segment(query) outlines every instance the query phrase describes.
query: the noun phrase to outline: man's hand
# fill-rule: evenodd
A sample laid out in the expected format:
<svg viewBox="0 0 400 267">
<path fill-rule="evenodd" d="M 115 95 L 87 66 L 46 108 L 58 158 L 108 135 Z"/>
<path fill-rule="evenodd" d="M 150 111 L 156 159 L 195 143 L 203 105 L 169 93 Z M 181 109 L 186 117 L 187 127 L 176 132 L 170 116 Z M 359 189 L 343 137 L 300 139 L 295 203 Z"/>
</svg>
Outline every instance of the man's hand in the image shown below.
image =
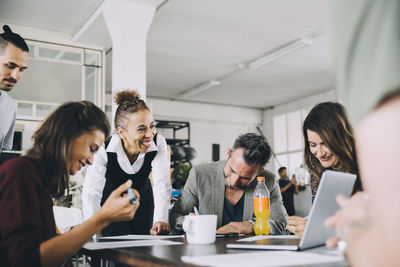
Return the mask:
<svg viewBox="0 0 400 267">
<path fill-rule="evenodd" d="M 154 224 L 152 228 L 151 227 L 150 234 L 153 235 L 166 235 L 170 233 L 171 229 L 169 224 L 164 222 L 159 221 L 155 223 Z"/>
<path fill-rule="evenodd" d="M 249 222 L 247 221 L 243 221 L 245 222 L 232 222 L 228 224 L 221 227 L 222 228 L 217 229 L 217 234 L 228 234 L 232 233 L 245 234 L 252 234 L 254 230 L 254 226 Z"/>
</svg>

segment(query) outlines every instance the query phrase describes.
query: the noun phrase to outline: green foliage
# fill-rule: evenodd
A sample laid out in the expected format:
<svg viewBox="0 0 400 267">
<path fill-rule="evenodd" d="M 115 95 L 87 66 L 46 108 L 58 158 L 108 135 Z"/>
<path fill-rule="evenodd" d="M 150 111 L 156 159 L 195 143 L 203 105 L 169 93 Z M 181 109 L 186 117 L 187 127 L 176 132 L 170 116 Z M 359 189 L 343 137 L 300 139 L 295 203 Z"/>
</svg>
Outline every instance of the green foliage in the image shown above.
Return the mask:
<svg viewBox="0 0 400 267">
<path fill-rule="evenodd" d="M 192 167 L 189 163 L 178 163 L 175 167 L 173 172 L 172 175 L 172 184 L 173 188 L 177 189 L 181 189 L 184 185 L 185 184 L 188 177 L 190 171 Z"/>
</svg>

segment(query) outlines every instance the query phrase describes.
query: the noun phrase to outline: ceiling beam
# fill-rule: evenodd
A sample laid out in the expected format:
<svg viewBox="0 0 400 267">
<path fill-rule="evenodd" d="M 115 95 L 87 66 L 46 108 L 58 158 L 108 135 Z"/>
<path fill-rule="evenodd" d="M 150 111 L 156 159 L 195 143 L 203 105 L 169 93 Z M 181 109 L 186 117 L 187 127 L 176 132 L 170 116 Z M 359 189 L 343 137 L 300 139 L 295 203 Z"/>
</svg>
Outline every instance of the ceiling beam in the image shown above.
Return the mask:
<svg viewBox="0 0 400 267">
<path fill-rule="evenodd" d="M 257 110 L 261 111 L 267 109 L 272 108 L 272 106 L 270 107 L 258 107 L 242 105 L 230 104 L 214 102 L 205 101 L 201 101 L 184 99 L 180 99 L 169 97 L 158 96 L 152 95 L 147 95 L 148 99 L 149 98 L 164 100 L 168 100 L 172 102 L 183 102 L 190 103 L 207 104 L 221 106 L 234 107 L 239 108 L 243 108 Z"/>
<path fill-rule="evenodd" d="M 72 33 L 72 37 L 74 41 L 77 41 L 82 35 L 93 23 L 102 13 L 103 6 L 104 2 L 104 0 L 102 0 L 98 6 L 95 10 L 90 16 L 84 23 L 84 24 L 74 31 Z"/>
</svg>

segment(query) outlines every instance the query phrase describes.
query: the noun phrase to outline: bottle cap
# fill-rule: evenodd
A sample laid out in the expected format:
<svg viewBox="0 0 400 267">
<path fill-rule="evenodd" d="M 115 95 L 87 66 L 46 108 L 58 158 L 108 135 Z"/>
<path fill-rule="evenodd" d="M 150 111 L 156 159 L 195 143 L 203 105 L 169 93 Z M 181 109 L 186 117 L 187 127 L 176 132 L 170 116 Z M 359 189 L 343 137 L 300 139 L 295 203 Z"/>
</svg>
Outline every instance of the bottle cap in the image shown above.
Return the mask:
<svg viewBox="0 0 400 267">
<path fill-rule="evenodd" d="M 265 177 L 261 176 L 260 176 L 258 176 L 257 179 L 258 182 L 262 181 L 263 183 L 265 179 Z"/>
</svg>

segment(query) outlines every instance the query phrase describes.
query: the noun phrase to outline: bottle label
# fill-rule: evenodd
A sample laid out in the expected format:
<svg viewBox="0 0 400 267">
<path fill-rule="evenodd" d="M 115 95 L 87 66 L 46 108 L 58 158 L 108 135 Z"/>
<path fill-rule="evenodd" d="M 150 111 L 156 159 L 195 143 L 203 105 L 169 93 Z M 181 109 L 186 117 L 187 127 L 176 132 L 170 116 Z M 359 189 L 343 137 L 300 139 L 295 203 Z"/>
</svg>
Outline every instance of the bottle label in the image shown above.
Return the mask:
<svg viewBox="0 0 400 267">
<path fill-rule="evenodd" d="M 269 198 L 263 197 L 265 198 L 254 198 L 254 211 L 258 211 L 269 210 Z"/>
</svg>

